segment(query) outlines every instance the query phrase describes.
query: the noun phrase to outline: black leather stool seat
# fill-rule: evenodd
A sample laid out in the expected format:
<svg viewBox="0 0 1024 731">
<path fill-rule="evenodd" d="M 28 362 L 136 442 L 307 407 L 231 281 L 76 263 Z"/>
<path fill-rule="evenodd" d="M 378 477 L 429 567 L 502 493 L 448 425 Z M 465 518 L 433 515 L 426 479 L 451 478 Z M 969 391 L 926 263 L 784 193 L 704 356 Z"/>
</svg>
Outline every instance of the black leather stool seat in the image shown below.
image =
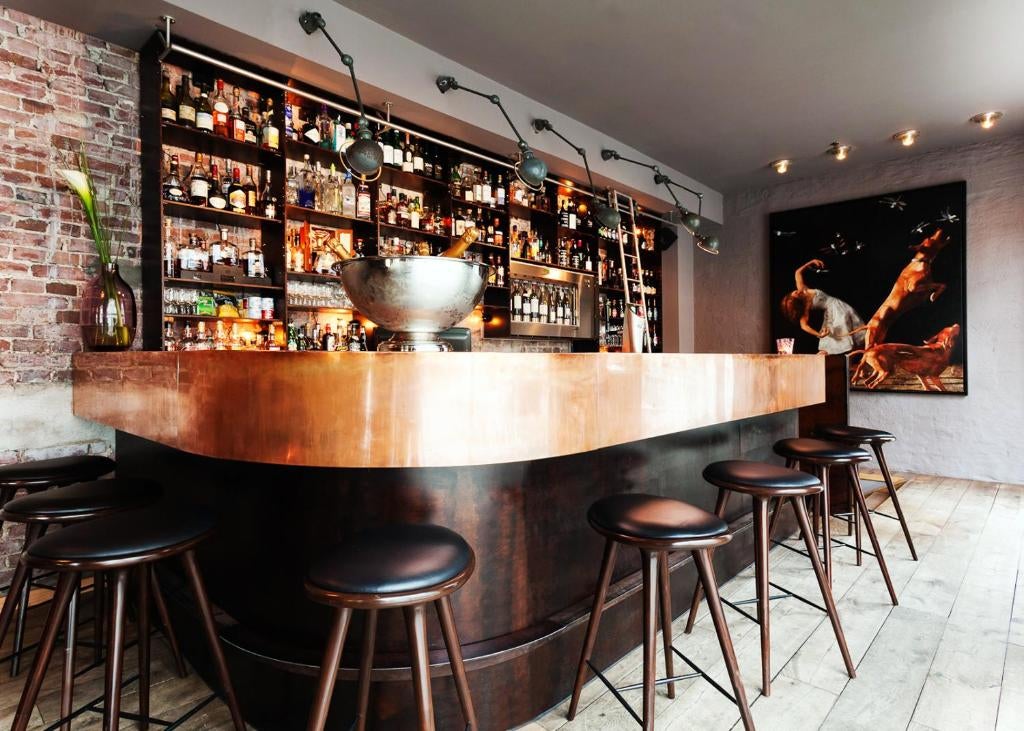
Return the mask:
<svg viewBox="0 0 1024 731">
<path fill-rule="evenodd" d="M 812 475 L 801 471 L 762 462 L 743 460 L 729 460 L 712 463 L 703 470 L 703 478 L 715 486 L 745 493 L 766 496 L 783 496 L 815 494 L 823 490 L 820 481 Z"/>
<path fill-rule="evenodd" d="M 466 570 L 473 560 L 473 553 L 466 541 L 458 534 L 444 527 L 430 524 L 401 524 L 381 527 L 362 532 L 335 547 L 311 565 L 307 578 L 310 584 L 326 590 L 346 594 L 392 594 L 419 591 L 443 584 Z"/>
<path fill-rule="evenodd" d="M 27 495 L 8 502 L 0 513 L 0 519 L 21 522 L 29 520 L 51 520 L 59 523 L 62 519 L 70 520 L 77 517 L 126 509 L 146 507 L 158 501 L 162 493 L 160 485 L 150 480 L 127 478 L 112 478 L 73 484 Z"/>
<path fill-rule="evenodd" d="M 827 425 L 817 427 L 816 433 L 823 438 L 859 444 L 866 443 L 878 443 L 895 441 L 895 436 L 888 432 L 872 428 L 844 425 Z"/>
<path fill-rule="evenodd" d="M 129 563 L 136 557 L 140 561 L 163 558 L 162 554 L 177 547 L 196 542 L 210 533 L 215 525 L 215 519 L 207 510 L 194 506 L 159 505 L 138 510 L 125 511 L 61 529 L 36 540 L 25 552 L 29 561 L 72 565 L 91 562 L 123 560 Z"/>
<path fill-rule="evenodd" d="M 777 441 L 774 447 L 775 452 L 782 456 L 798 460 L 817 461 L 832 463 L 844 463 L 865 461 L 871 458 L 869 453 L 858 447 L 847 444 L 808 438 L 788 438 Z"/>
<path fill-rule="evenodd" d="M 79 481 L 94 480 L 115 470 L 117 463 L 106 457 L 91 455 L 85 455 L 24 462 L 0 466 L 0 487 L 18 487 L 22 488 L 45 487 L 56 484 L 64 485 Z"/>
<path fill-rule="evenodd" d="M 592 504 L 588 512 L 588 519 L 593 527 L 600 532 L 646 540 L 662 541 L 695 540 L 715 538 L 729 533 L 728 525 L 714 514 L 682 501 L 645 494 L 618 494 L 601 499 Z"/>
</svg>

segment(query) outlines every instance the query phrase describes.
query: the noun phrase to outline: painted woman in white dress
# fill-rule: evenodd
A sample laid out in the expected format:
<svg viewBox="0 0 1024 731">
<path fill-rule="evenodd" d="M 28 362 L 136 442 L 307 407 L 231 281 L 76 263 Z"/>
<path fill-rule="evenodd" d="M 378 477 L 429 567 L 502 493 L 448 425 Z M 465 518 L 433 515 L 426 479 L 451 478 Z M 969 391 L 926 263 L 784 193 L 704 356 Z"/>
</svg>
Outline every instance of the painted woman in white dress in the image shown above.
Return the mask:
<svg viewBox="0 0 1024 731">
<path fill-rule="evenodd" d="M 841 354 L 864 347 L 864 331 L 848 334 L 863 325 L 863 320 L 849 304 L 818 289 L 807 287 L 803 274 L 808 268 L 825 269 L 824 261 L 815 258 L 798 268 L 795 273 L 796 289 L 784 297 L 781 304 L 782 311 L 788 319 L 799 325 L 802 330 L 819 339 L 819 353 L 828 354 Z M 823 316 L 822 326 L 819 331 L 810 326 L 810 315 L 812 311 L 821 311 Z"/>
</svg>

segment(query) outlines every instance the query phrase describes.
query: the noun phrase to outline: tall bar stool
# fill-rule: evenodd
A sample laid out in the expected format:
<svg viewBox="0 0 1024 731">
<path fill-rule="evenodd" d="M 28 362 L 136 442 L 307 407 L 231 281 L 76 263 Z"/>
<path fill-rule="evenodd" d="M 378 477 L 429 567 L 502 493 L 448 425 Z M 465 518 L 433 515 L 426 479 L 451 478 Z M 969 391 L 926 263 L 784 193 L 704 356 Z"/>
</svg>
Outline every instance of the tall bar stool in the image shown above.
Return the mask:
<svg viewBox="0 0 1024 731">
<path fill-rule="evenodd" d="M 822 494 L 821 481 L 808 473 L 764 463 L 740 460 L 715 462 L 704 469 L 703 475 L 706 480 L 719 488 L 716 510 L 717 515 L 724 518 L 730 494 L 734 492 L 751 496 L 753 507 L 757 616 L 753 618 L 737 604 L 723 600 L 728 605 L 759 625 L 761 642 L 762 694 L 769 697 L 771 682 L 770 633 L 770 586 L 783 592 L 782 598 L 796 598 L 825 612 L 830 619 L 849 677 L 854 678 L 856 674 L 840 622 L 829 582 L 817 550 L 816 541 L 805 506 L 805 499 Z M 792 503 L 825 606 L 820 606 L 769 581 L 769 505 L 772 500 Z M 691 633 L 702 596 L 699 585 L 695 590 L 685 631 Z"/>
<path fill-rule="evenodd" d="M 718 591 L 717 583 L 709 554 L 710 550 L 731 541 L 728 525 L 719 517 L 682 501 L 644 494 L 620 494 L 604 498 L 591 505 L 587 515 L 590 525 L 606 539 L 603 559 L 568 713 L 569 721 L 575 718 L 588 667 L 609 689 L 637 722 L 647 731 L 654 729 L 655 685 L 667 684 L 669 697 L 674 698 L 674 682 L 700 676 L 737 705 L 745 730 L 752 731 L 754 726 Z M 643 584 L 643 651 L 644 655 L 642 716 L 625 703 L 619 692 L 590 661 L 604 607 L 619 544 L 640 549 Z M 690 550 L 700 578 L 708 597 L 710 610 L 735 697 L 730 694 L 672 645 L 671 633 L 671 601 L 668 554 L 672 550 Z M 658 680 L 656 676 L 657 601 L 659 592 L 661 621 L 667 678 Z M 696 672 L 675 676 L 673 670 L 673 654 L 677 655 Z"/>
<path fill-rule="evenodd" d="M 860 546 L 860 522 L 866 529 L 877 561 L 893 605 L 899 604 L 859 481 L 858 465 L 871 457 L 865 450 L 842 443 L 806 438 L 789 438 L 778 441 L 774 446 L 774 451 L 787 460 L 787 467 L 806 466 L 813 468 L 824 487 L 815 508 L 815 536 L 820 519 L 825 568 L 830 584 L 832 579 L 832 542 L 830 522 L 829 476 L 831 468 L 838 467 L 846 469 L 849 477 L 853 502 L 853 517 L 857 538 L 858 564 L 861 552 L 870 553 Z M 781 507 L 781 502 L 777 506 L 770 525 L 770 535 L 774 535 L 774 529 Z M 846 546 L 843 542 L 834 541 Z"/>
<path fill-rule="evenodd" d="M 913 560 L 917 561 L 918 557 L 914 543 L 898 497 L 896 489 L 882 448 L 884 443 L 895 441 L 895 436 L 888 432 L 871 428 L 843 425 L 819 426 L 816 430 L 817 435 L 828 440 L 859 446 L 869 445 L 872 449 L 882 474 L 884 482 L 897 515 L 895 517 L 900 523 Z M 893 519 L 894 517 L 876 510 L 870 510 L 871 514 Z M 870 490 L 865 493 L 870 494 L 874 490 Z"/>
<path fill-rule="evenodd" d="M 475 553 L 460 535 L 442 526 L 423 524 L 403 524 L 386 526 L 366 531 L 346 541 L 312 564 L 307 574 L 306 589 L 312 600 L 335 607 L 334 619 L 322 662 L 317 694 L 307 727 L 309 731 L 322 731 L 326 722 L 345 638 L 353 610 L 367 610 L 357 693 L 358 704 L 355 728 L 359 731 L 365 729 L 378 613 L 380 609 L 403 608 L 411 657 L 411 669 L 420 731 L 433 731 L 435 726 L 431 688 L 426 623 L 426 605 L 433 602 L 437 612 L 466 726 L 474 731 L 478 729 L 449 596 L 469 580 L 475 565 Z"/>
<path fill-rule="evenodd" d="M 24 560 L 32 567 L 56 571 L 59 579 L 37 653 L 20 699 L 12 727 L 12 731 L 26 731 L 53 651 L 56 638 L 82 574 L 88 571 L 109 571 L 112 575 L 112 599 L 108 623 L 103 715 L 105 731 L 117 731 L 119 724 L 125 626 L 125 607 L 129 571 L 136 571 L 138 592 L 137 620 L 138 630 L 139 715 L 141 728 L 146 729 L 151 721 L 162 726 L 178 724 L 149 718 L 150 638 L 148 609 L 150 582 L 146 579 L 153 562 L 176 556 L 180 557 L 197 602 L 206 636 L 223 694 L 236 731 L 244 731 L 245 727 L 227 669 L 210 606 L 194 554 L 195 547 L 211 534 L 215 525 L 213 517 L 203 509 L 160 505 L 139 510 L 126 511 L 67 527 L 38 539 L 25 551 Z M 73 654 L 69 653 L 64 660 L 73 667 Z"/>
<path fill-rule="evenodd" d="M 116 478 L 78 483 L 24 496 L 8 502 L 0 512 L 0 519 L 26 525 L 26 548 L 28 548 L 52 525 L 66 526 L 91 520 L 125 510 L 147 507 L 159 501 L 163 490 L 151 480 Z M 11 600 L 5 602 L 0 615 L 0 644 L 4 639 L 16 609 L 24 616 L 18 601 L 21 585 L 31 580 L 31 569 L 24 560 L 19 560 L 12 583 Z M 147 566 L 153 597 L 180 676 L 184 678 L 186 671 L 155 573 Z M 77 634 L 79 590 L 77 586 L 68 605 L 65 639 L 66 652 L 73 654 L 77 646 Z M 72 709 L 74 661 L 65 664 L 62 684 L 61 717 L 69 716 Z M 95 661 L 99 663 L 102 647 L 102 614 L 98 610 L 95 617 L 96 629 L 94 637 Z M 103 590 L 97 574 L 93 590 L 98 594 Z"/>
<path fill-rule="evenodd" d="M 83 455 L 49 459 L 29 461 L 0 466 L 0 507 L 10 502 L 21 489 L 31 494 L 52 488 L 70 485 L 77 482 L 95 480 L 114 471 L 117 463 L 107 457 L 92 455 Z M 10 671 L 11 678 L 18 674 L 22 655 L 25 617 L 32 581 L 27 581 L 15 588 L 13 581 L 7 592 L 8 597 L 20 592 L 16 603 L 20 608 L 16 625 Z M 5 520 L 0 514 L 0 532 Z"/>
</svg>

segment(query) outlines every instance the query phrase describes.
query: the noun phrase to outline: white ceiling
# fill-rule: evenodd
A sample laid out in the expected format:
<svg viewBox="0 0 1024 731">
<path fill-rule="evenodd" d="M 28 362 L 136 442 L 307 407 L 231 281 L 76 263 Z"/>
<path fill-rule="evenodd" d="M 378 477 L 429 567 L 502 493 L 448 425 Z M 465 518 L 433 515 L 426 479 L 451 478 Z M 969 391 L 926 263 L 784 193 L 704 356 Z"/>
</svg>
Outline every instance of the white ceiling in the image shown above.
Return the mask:
<svg viewBox="0 0 1024 731">
<path fill-rule="evenodd" d="M 977 141 L 991 136 L 1024 133 L 1024 0 L 562 0 L 444 0 L 337 0 L 341 4 L 423 45 L 612 136 L 722 191 L 772 183 L 779 178 L 766 164 L 779 157 L 794 158 L 792 177 L 816 174 L 838 164 L 860 165 L 914 152 Z M 967 121 L 972 114 L 993 108 L 1007 114 L 995 130 L 985 132 Z M 907 151 L 891 141 L 891 134 L 910 126 L 922 130 L 919 144 Z M 833 138 L 854 146 L 850 159 L 839 164 L 823 153 Z M 343 44 L 344 30 L 333 31 Z"/>
</svg>

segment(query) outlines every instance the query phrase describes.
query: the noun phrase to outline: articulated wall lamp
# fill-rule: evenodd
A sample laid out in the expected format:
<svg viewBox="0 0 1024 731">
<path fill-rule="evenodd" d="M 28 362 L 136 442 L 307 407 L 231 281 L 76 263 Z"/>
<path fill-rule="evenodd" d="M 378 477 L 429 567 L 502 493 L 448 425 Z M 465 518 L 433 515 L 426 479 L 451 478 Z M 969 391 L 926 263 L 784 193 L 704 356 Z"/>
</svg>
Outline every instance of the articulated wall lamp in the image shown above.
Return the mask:
<svg viewBox="0 0 1024 731">
<path fill-rule="evenodd" d="M 601 225 L 607 228 L 618 228 L 622 219 L 619 212 L 605 203 L 598 195 L 594 184 L 585 149 L 574 144 L 555 129 L 547 119 L 535 119 L 532 124 L 536 132 L 548 131 L 553 133 L 576 151 L 582 157 L 588 180 L 595 203 L 595 216 Z"/>
<path fill-rule="evenodd" d="M 486 99 L 499 108 L 518 140 L 518 147 L 520 151 L 520 158 L 514 166 L 514 170 L 520 181 L 533 190 L 539 190 L 543 184 L 548 172 L 546 164 L 534 155 L 532 151 L 513 123 L 497 95 L 488 95 L 461 85 L 452 76 L 439 76 L 436 81 L 436 85 L 442 94 L 450 90 L 463 90 Z"/>
<path fill-rule="evenodd" d="M 698 233 L 701 223 L 701 216 L 703 193 L 699 192 L 677 183 L 662 173 L 657 165 L 624 157 L 616 151 L 607 149 L 600 152 L 603 160 L 621 160 L 651 169 L 654 173 L 654 181 L 656 185 L 664 185 L 672 198 L 681 217 L 681 222 L 684 228 L 692 235 L 698 248 L 707 253 L 717 255 L 719 246 L 718 238 L 713 235 L 702 235 Z M 696 196 L 698 200 L 698 212 L 694 213 L 685 208 L 681 203 L 673 190 L 673 186 L 686 191 Z"/>
<path fill-rule="evenodd" d="M 321 31 L 337 52 L 343 64 L 349 69 L 360 114 L 357 139 L 339 154 L 343 165 L 360 180 L 367 182 L 377 179 L 381 175 L 383 160 L 383 152 L 380 146 L 375 142 L 366 117 L 360 92 L 354 69 L 354 59 L 348 54 L 344 53 L 326 30 L 324 17 L 318 12 L 304 12 L 299 19 L 300 25 L 306 33 L 311 35 L 318 30 Z"/>
</svg>

